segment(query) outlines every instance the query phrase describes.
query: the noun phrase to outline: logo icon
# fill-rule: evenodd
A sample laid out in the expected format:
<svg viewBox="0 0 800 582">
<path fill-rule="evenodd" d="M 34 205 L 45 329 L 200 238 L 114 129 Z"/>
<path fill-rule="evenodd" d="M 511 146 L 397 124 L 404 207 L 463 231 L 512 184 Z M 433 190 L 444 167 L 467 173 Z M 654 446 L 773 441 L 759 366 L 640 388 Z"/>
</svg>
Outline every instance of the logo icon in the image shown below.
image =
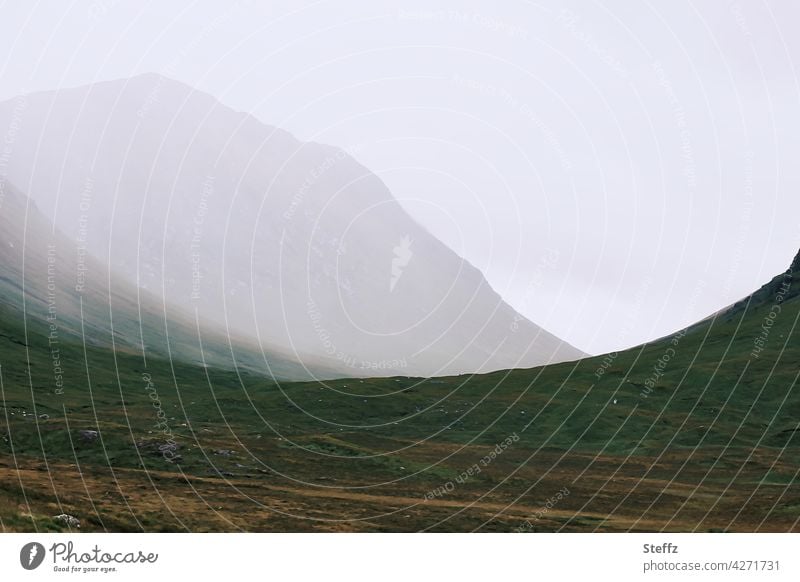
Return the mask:
<svg viewBox="0 0 800 582">
<path fill-rule="evenodd" d="M 20 562 L 23 568 L 27 570 L 33 570 L 39 567 L 42 563 L 45 557 L 45 549 L 42 544 L 35 542 L 31 542 L 24 545 L 20 553 Z"/>
<path fill-rule="evenodd" d="M 413 256 L 411 249 L 412 241 L 410 237 L 406 235 L 401 240 L 399 244 L 393 248 L 394 255 L 391 266 L 390 292 L 393 292 L 402 275 L 405 268 L 410 262 Z"/>
</svg>

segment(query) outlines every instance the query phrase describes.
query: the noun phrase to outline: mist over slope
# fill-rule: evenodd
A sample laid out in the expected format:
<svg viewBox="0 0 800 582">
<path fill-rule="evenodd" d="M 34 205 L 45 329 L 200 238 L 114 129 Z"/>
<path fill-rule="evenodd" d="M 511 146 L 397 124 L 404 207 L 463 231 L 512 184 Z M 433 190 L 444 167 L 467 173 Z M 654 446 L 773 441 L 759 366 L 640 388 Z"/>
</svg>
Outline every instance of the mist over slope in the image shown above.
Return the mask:
<svg viewBox="0 0 800 582">
<path fill-rule="evenodd" d="M 167 302 L 270 346 L 281 346 L 301 360 L 321 358 L 350 374 L 368 376 L 401 374 L 427 376 L 534 366 L 579 358 L 584 354 L 515 313 L 491 288 L 480 272 L 419 226 L 394 199 L 381 180 L 341 150 L 320 144 L 300 142 L 284 131 L 227 108 L 208 95 L 154 74 L 32 96 L 0 105 L 0 125 L 19 122 L 8 177 L 28 193 L 61 230 L 130 281 L 162 297 Z"/>
<path fill-rule="evenodd" d="M 66 391 L 54 395 L 47 332 L 39 325 L 26 332 L 6 319 L 0 303 L 0 378 L 3 382 L 0 421 L 0 527 L 6 531 L 68 531 L 68 526 L 53 517 L 64 512 L 81 519 L 81 531 L 333 531 L 740 532 L 796 532 L 800 502 L 800 441 L 798 380 L 800 303 L 793 272 L 788 287 L 782 274 L 775 296 L 751 297 L 729 317 L 715 317 L 667 338 L 616 354 L 542 368 L 443 378 L 375 378 L 277 384 L 262 376 L 153 360 L 144 384 L 139 357 L 64 341 Z M 542 504 L 565 486 L 569 492 L 554 511 L 544 512 Z M 156 388 L 162 421 L 151 401 L 150 383 Z M 82 437 L 85 429 L 98 435 L 96 441 Z M 477 462 L 482 470 L 464 475 Z M 28 347 L 15 341 L 26 334 Z"/>
<path fill-rule="evenodd" d="M 63 235 L 39 211 L 37 206 L 7 181 L 3 181 L 0 202 L 0 304 L 4 308 L 0 333 L 7 337 L 13 317 L 18 330 L 20 324 L 46 330 L 55 367 L 61 368 L 61 349 L 67 340 L 95 347 L 114 348 L 118 351 L 229 369 L 237 366 L 278 378 L 296 380 L 317 377 L 336 377 L 342 374 L 321 365 L 311 372 L 287 355 L 276 351 L 263 353 L 255 346 L 198 322 L 188 313 L 172 309 L 169 318 L 165 317 L 163 302 L 149 292 L 139 290 L 123 279 L 109 272 L 101 262 L 88 255 L 83 248 Z M 28 331 L 23 336 L 10 338 L 24 346 L 27 339 Z"/>
</svg>

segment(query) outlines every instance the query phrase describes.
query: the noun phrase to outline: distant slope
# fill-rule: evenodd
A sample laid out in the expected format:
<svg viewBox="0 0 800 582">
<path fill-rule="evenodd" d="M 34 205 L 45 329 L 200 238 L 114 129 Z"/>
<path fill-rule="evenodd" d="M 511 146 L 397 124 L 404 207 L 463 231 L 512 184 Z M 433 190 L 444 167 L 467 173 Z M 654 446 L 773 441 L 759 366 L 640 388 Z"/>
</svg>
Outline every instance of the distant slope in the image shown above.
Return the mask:
<svg viewBox="0 0 800 582">
<path fill-rule="evenodd" d="M 800 252 L 796 257 L 787 271 L 779 275 L 749 296 L 719 313 L 723 317 L 730 317 L 745 310 L 759 305 L 772 304 L 779 298 L 781 302 L 787 301 L 800 295 Z"/>
<path fill-rule="evenodd" d="M 599 447 L 618 452 L 663 453 L 675 447 L 777 447 L 780 454 L 794 455 L 800 443 L 800 363 L 800 252 L 787 270 L 744 299 L 706 319 L 672 335 L 620 353 L 589 358 L 574 366 L 562 365 L 527 371 L 510 371 L 503 385 L 531 383 L 531 387 L 552 387 L 546 394 L 554 399 L 537 410 L 536 418 L 546 422 L 553 446 Z M 797 474 L 783 476 L 793 483 L 799 481 L 800 465 Z M 490 375 L 474 381 L 491 382 Z"/>
<path fill-rule="evenodd" d="M 536 369 L 434 379 L 382 378 L 277 385 L 258 376 L 152 360 L 146 385 L 140 360 L 132 356 L 65 342 L 63 354 L 67 390 L 54 395 L 46 325 L 37 319 L 28 331 L 28 346 L 21 345 L 22 326 L 9 325 L 0 339 L 0 376 L 3 382 L 0 422 L 0 527 L 6 531 L 65 530 L 52 516 L 65 512 L 80 517 L 82 531 L 344 531 L 796 532 L 800 526 L 800 367 L 800 296 L 794 294 L 796 262 L 790 287 L 757 294 L 728 316 L 709 320 L 688 331 L 626 352 Z M 180 458 L 165 458 L 158 447 L 173 443 Z M 97 441 L 81 437 L 85 429 L 98 431 Z M 156 412 L 149 390 L 151 379 L 159 401 Z"/>
<path fill-rule="evenodd" d="M 227 108 L 208 95 L 157 75 L 144 76 L 25 97 L 23 109 L 17 101 L 0 104 L 0 127 L 19 117 L 9 175 L 71 239 L 85 238 L 91 252 L 109 262 L 113 270 L 172 304 L 198 310 L 201 317 L 304 358 L 309 354 L 356 375 L 440 375 L 532 366 L 581 358 L 584 354 L 520 316 L 493 291 L 480 272 L 419 226 L 396 201 L 381 180 L 341 150 L 315 143 L 302 143 L 284 131 Z"/>
<path fill-rule="evenodd" d="M 799 253 L 788 269 L 749 295 L 730 305 L 710 315 L 699 322 L 687 328 L 686 332 L 692 332 L 703 327 L 708 323 L 719 320 L 729 321 L 761 306 L 767 305 L 774 306 L 776 301 L 780 303 L 796 297 L 800 294 L 800 253 Z M 783 308 L 779 307 L 779 311 Z"/>
<path fill-rule="evenodd" d="M 119 277 L 112 276 L 105 267 L 56 230 L 40 213 L 38 208 L 8 182 L 3 181 L 0 205 L 0 303 L 6 306 L 6 321 L 0 321 L 0 335 L 11 312 L 27 321 L 38 320 L 48 327 L 54 348 L 67 339 L 138 354 L 226 368 L 239 366 L 283 379 L 309 379 L 315 377 L 342 377 L 341 371 L 334 373 L 330 367 L 321 366 L 312 373 L 287 355 L 269 351 L 262 355 L 257 346 L 249 345 L 237 338 L 229 338 L 206 324 L 199 324 L 188 314 L 172 308 L 169 319 L 165 318 L 163 303 L 147 291 L 140 291 Z"/>
</svg>

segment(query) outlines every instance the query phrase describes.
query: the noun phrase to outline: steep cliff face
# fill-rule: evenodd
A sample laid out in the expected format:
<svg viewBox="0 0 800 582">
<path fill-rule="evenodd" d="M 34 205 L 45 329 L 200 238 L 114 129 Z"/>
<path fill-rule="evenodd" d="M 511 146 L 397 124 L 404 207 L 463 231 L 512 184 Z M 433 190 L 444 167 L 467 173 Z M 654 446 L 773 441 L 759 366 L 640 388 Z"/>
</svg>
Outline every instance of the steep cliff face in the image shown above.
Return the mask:
<svg viewBox="0 0 800 582">
<path fill-rule="evenodd" d="M 160 296 L 168 304 L 195 311 L 202 318 L 303 359 L 318 357 L 355 375 L 440 375 L 523 367 L 581 358 L 582 353 L 520 316 L 493 291 L 480 272 L 419 226 L 392 196 L 380 179 L 338 148 L 299 141 L 287 133 L 224 106 L 211 97 L 163 77 L 146 75 L 131 79 L 27 96 L 9 173 L 63 231 L 132 282 Z M 13 116 L 13 103 L 0 104 L 0 124 Z"/>
</svg>

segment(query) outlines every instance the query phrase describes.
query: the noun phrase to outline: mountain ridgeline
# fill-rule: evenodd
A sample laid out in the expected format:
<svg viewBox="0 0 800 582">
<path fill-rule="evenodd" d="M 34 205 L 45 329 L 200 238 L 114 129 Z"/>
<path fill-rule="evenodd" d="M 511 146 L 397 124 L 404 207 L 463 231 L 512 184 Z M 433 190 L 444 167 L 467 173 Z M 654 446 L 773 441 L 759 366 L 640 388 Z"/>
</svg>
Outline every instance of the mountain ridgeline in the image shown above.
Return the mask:
<svg viewBox="0 0 800 582">
<path fill-rule="evenodd" d="M 303 143 L 284 131 L 227 108 L 208 95 L 171 80 L 150 74 L 129 79 L 25 96 L 22 108 L 19 100 L 0 104 L 0 127 L 14 123 L 17 127 L 7 178 L 25 192 L 65 236 L 83 246 L 122 279 L 157 297 L 166 320 L 189 312 L 231 334 L 252 339 L 267 354 L 278 353 L 299 365 L 304 376 L 434 376 L 530 367 L 582 358 L 584 354 L 519 315 L 495 293 L 480 272 L 427 232 L 406 213 L 379 178 L 342 150 L 316 143 Z"/>
<path fill-rule="evenodd" d="M 777 301 L 781 303 L 800 296 L 800 253 L 797 254 L 789 268 L 784 273 L 780 274 L 749 296 L 739 301 L 721 312 L 721 315 L 729 318 L 747 308 L 768 304 L 772 305 Z"/>
</svg>

